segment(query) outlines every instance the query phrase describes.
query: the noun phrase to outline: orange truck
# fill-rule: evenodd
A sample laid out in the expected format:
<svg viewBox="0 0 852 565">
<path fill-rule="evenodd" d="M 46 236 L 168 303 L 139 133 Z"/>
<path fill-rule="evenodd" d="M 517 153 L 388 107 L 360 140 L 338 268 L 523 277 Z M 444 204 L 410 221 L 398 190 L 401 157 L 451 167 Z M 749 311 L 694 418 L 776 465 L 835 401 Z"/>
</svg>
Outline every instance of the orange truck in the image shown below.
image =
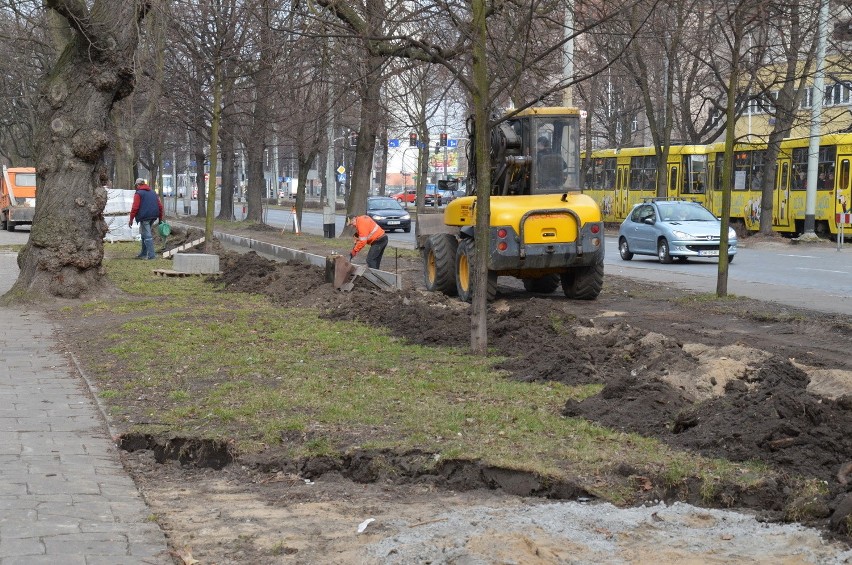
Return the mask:
<svg viewBox="0 0 852 565">
<path fill-rule="evenodd" d="M 17 225 L 31 225 L 33 220 L 36 200 L 36 173 L 35 168 L 27 167 L 8 168 L 4 166 L 2 170 L 2 178 L 0 178 L 0 228 L 9 231 L 14 231 Z"/>
</svg>

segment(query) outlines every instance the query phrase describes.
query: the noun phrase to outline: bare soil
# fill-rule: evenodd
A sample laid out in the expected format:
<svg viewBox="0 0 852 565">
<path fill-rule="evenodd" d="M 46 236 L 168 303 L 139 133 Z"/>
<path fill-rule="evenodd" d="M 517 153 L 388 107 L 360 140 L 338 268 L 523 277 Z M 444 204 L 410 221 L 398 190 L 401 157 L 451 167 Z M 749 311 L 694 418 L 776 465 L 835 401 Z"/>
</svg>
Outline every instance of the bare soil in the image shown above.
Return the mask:
<svg viewBox="0 0 852 565">
<path fill-rule="evenodd" d="M 825 482 L 827 492 L 810 503 L 805 522 L 849 543 L 848 517 L 852 503 L 852 489 L 838 473 L 852 458 L 852 326 L 841 317 L 742 298 L 719 301 L 703 300 L 682 290 L 606 275 L 602 294 L 594 301 L 569 301 L 560 294 L 532 295 L 511 279 L 501 279 L 497 298 L 489 307 L 489 346 L 508 359 L 501 366 L 512 378 L 530 382 L 603 383 L 603 393 L 584 401 L 567 403 L 563 415 L 588 419 L 613 428 L 654 437 L 676 448 L 734 461 L 761 460 L 791 481 L 744 491 L 724 485 L 712 501 L 719 507 L 750 508 L 769 520 L 782 520 L 792 480 L 809 477 Z M 587 496 L 567 483 L 549 491 L 524 474 L 495 477 L 498 471 L 459 465 L 431 475 L 419 471 L 417 461 L 428 454 L 361 453 L 342 463 L 324 460 L 282 461 L 271 454 L 207 468 L 168 459 L 163 449 L 139 449 L 138 438 L 126 438 L 127 462 L 175 547 L 187 549 L 175 562 L 192 562 L 187 555 L 204 563 L 362 562 L 358 548 L 381 538 L 383 526 L 366 526 L 367 536 L 352 542 L 351 526 L 370 516 L 405 521 L 411 528 L 426 524 L 442 510 L 484 504 L 511 506 L 521 503 L 494 488 L 516 495 L 569 499 Z M 302 265 L 277 263 L 250 252 L 242 254 L 219 248 L 222 279 L 228 290 L 263 294 L 282 304 L 315 307 L 332 320 L 357 320 L 381 326 L 414 344 L 460 346 L 469 344 L 469 306 L 452 298 L 424 291 L 419 261 L 393 259 L 393 250 L 386 252 L 384 268 L 400 272 L 404 288 L 398 292 L 382 292 L 361 281 L 348 293 L 333 290 L 320 269 Z M 504 547 L 526 548 L 488 556 L 484 562 L 507 560 L 523 563 L 570 562 L 571 554 L 552 553 L 508 533 Z M 707 504 L 694 490 L 671 492 L 655 486 L 637 494 L 636 505 L 665 499 Z M 249 237 L 281 243 L 277 229 L 240 230 Z M 368 463 L 377 457 L 398 471 L 384 476 Z M 176 229 L 168 244 L 174 247 L 196 236 Z M 97 343 L 77 340 L 72 344 L 81 358 Z M 325 255 L 321 245 L 301 243 L 298 248 Z M 627 476 L 637 470 L 620 469 Z"/>
</svg>

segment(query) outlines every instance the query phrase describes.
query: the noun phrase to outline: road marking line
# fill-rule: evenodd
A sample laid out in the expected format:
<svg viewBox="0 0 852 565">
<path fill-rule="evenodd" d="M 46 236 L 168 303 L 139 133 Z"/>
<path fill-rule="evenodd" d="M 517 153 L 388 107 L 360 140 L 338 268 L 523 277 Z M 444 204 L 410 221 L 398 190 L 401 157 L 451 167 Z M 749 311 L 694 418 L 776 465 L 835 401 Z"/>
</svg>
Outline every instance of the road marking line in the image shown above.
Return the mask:
<svg viewBox="0 0 852 565">
<path fill-rule="evenodd" d="M 847 271 L 840 271 L 834 270 L 820 269 L 800 267 L 795 267 L 796 270 L 818 271 L 823 272 L 833 273 L 840 274 L 849 274 L 849 272 Z"/>
</svg>

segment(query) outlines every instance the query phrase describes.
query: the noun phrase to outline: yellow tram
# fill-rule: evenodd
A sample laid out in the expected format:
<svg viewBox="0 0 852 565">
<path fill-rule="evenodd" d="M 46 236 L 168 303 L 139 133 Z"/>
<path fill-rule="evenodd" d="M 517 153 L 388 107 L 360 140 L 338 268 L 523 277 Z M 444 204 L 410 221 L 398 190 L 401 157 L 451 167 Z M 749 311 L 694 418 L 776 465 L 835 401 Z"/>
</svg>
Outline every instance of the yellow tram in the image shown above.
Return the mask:
<svg viewBox="0 0 852 565">
<path fill-rule="evenodd" d="M 789 138 L 783 142 L 774 168 L 765 167 L 766 143 L 740 143 L 735 146 L 731 188 L 731 222 L 739 224 L 749 231 L 758 231 L 761 213 L 761 180 L 765 170 L 774 170 L 773 209 L 773 230 L 784 233 L 802 233 L 804 225 L 809 144 L 809 138 Z M 657 163 L 654 147 L 594 150 L 591 154 L 586 172 L 583 191 L 599 203 L 606 222 L 621 222 L 635 203 L 656 195 Z M 666 181 L 666 197 L 691 199 L 699 202 L 717 215 L 721 215 L 724 143 L 705 145 L 671 145 L 665 169 Z M 852 133 L 823 135 L 819 148 L 815 214 L 816 233 L 837 234 L 836 214 L 852 210 L 852 193 L 850 167 L 852 160 Z"/>
</svg>

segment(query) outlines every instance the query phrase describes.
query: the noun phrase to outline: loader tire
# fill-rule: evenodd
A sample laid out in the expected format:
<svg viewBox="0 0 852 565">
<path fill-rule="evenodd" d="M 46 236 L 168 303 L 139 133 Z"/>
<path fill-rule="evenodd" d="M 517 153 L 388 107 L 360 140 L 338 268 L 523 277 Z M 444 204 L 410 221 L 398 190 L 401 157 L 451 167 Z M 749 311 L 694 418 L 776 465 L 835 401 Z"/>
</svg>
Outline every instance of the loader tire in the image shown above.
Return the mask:
<svg viewBox="0 0 852 565">
<path fill-rule="evenodd" d="M 6 224 L 6 230 L 9 232 L 14 232 L 16 227 L 16 222 L 7 219 Z"/>
<path fill-rule="evenodd" d="M 592 266 L 584 267 L 577 267 L 562 273 L 561 278 L 563 290 L 566 297 L 571 299 L 586 300 L 593 300 L 600 294 L 603 285 L 604 267 L 602 261 Z"/>
<path fill-rule="evenodd" d="M 456 252 L 458 245 L 457 239 L 451 234 L 434 234 L 429 236 L 425 243 L 423 252 L 424 270 L 424 279 L 427 290 L 434 292 L 440 292 L 454 297 L 457 293 L 455 266 L 456 262 Z"/>
<path fill-rule="evenodd" d="M 544 276 L 532 279 L 523 279 L 524 288 L 527 292 L 547 294 L 554 292 L 560 283 L 560 274 L 550 274 Z"/>
<path fill-rule="evenodd" d="M 475 243 L 473 239 L 464 239 L 458 245 L 456 253 L 456 258 L 455 267 L 457 290 L 459 298 L 466 302 L 472 302 L 474 292 L 473 283 L 473 270 L 475 262 Z M 486 296 L 486 301 L 491 301 L 495 298 L 497 291 L 497 276 L 496 272 L 489 270 L 487 275 Z"/>
</svg>

